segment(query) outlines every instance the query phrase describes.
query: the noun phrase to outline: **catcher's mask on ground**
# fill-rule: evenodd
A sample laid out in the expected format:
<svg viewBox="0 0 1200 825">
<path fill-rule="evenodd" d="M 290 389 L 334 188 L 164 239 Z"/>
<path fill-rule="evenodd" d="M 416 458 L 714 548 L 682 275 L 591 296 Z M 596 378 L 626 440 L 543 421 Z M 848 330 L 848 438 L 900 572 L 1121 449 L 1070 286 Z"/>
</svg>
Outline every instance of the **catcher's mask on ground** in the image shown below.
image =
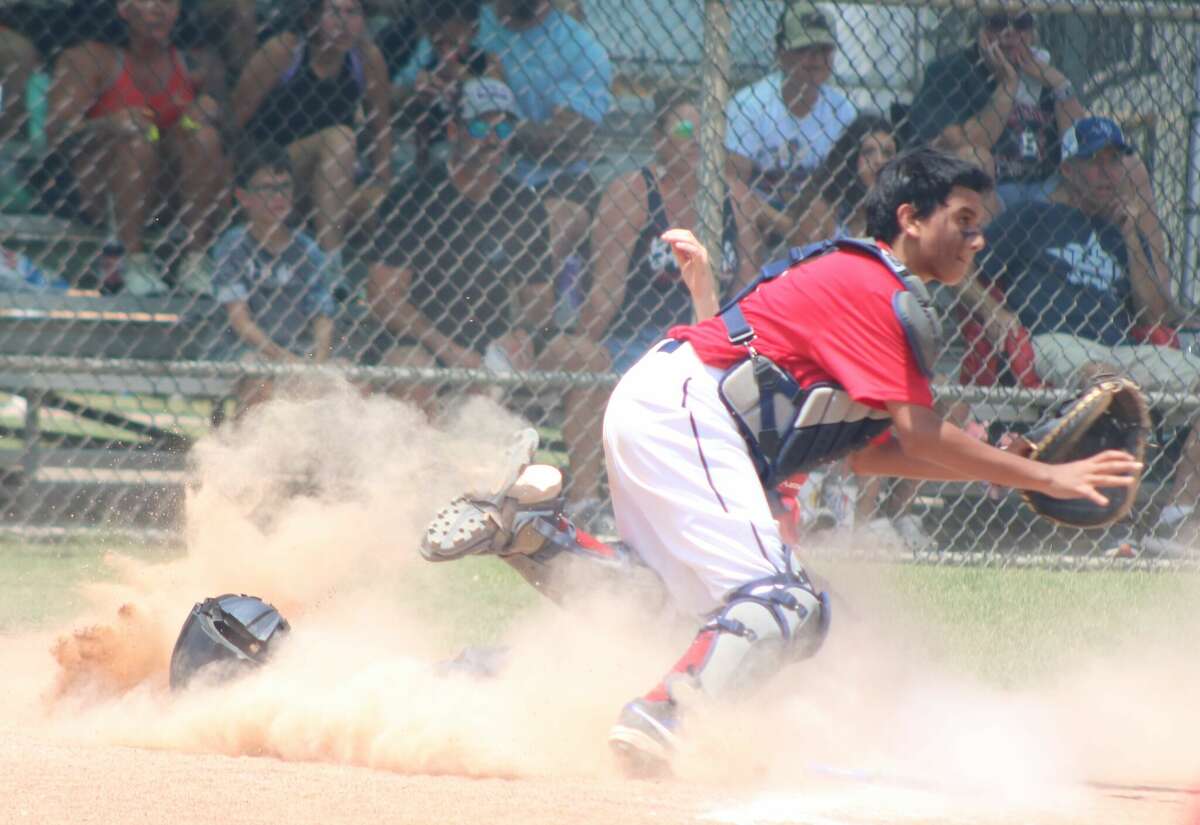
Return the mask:
<svg viewBox="0 0 1200 825">
<path fill-rule="evenodd" d="M 170 685 L 172 689 L 181 689 L 202 670 L 212 666 L 220 677 L 227 678 L 265 663 L 273 646 L 291 630 L 289 624 L 273 606 L 256 597 L 244 595 L 227 594 L 219 597 L 207 599 L 195 605 L 183 625 L 172 654 L 170 665 Z"/>
</svg>

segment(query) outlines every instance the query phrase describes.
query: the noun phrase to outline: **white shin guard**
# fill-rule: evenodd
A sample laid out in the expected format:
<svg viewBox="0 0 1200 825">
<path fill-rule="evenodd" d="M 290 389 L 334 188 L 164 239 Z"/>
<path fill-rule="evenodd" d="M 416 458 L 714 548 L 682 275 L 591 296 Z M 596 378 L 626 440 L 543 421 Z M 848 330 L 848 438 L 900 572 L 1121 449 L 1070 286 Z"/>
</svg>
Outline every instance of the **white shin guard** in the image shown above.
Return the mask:
<svg viewBox="0 0 1200 825">
<path fill-rule="evenodd" d="M 828 599 L 824 593 L 817 594 L 804 573 L 785 573 L 748 583 L 729 594 L 725 604 L 701 630 L 691 647 L 664 682 L 667 693 L 675 680 L 683 680 L 712 698 L 723 698 L 748 692 L 772 676 L 786 664 L 812 656 L 822 645 L 828 630 L 830 615 Z"/>
</svg>

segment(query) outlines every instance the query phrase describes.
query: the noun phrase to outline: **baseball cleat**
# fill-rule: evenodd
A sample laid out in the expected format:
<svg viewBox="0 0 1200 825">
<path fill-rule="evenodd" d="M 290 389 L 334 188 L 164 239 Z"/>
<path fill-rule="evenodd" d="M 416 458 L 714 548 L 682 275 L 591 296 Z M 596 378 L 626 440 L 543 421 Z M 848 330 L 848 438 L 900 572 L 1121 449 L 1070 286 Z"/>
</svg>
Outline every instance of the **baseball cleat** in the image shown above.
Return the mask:
<svg viewBox="0 0 1200 825">
<path fill-rule="evenodd" d="M 421 553 L 427 561 L 450 561 L 470 555 L 532 553 L 541 547 L 542 541 L 533 524 L 539 518 L 554 518 L 561 510 L 562 475 L 558 469 L 547 465 L 530 464 L 538 443 L 538 435 L 534 429 L 519 431 L 508 453 L 505 476 L 493 495 L 462 495 L 439 511 L 426 529 L 421 545 Z"/>
<path fill-rule="evenodd" d="M 609 735 L 609 744 L 623 772 L 631 778 L 653 779 L 671 775 L 670 763 L 678 744 L 676 706 L 672 701 L 652 701 L 638 699 L 626 704 Z"/>
</svg>

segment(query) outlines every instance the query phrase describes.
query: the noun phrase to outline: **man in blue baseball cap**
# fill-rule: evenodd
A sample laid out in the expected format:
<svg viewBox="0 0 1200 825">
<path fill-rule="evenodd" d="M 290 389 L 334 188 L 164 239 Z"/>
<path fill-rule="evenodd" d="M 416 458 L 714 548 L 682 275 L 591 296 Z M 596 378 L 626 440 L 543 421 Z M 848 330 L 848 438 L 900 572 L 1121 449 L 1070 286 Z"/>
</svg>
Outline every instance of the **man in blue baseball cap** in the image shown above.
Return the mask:
<svg viewBox="0 0 1200 825">
<path fill-rule="evenodd" d="M 1004 211 L 987 229 L 988 248 L 981 254 L 977 281 L 966 288 L 964 299 L 997 342 L 1022 326 L 1031 338 L 1035 376 L 1049 386 L 1070 387 L 1099 369 L 1118 369 L 1149 390 L 1195 391 L 1200 385 L 1200 361 L 1169 345 L 1175 337 L 1168 327 L 1174 316 L 1170 272 L 1160 222 L 1133 170 L 1144 168 L 1117 122 L 1105 117 L 1083 117 L 1062 133 L 1059 182 L 1045 201 L 1026 202 Z M 1169 515 L 1189 514 L 1200 497 L 1200 440 L 1195 429 L 1189 434 L 1176 476 Z M 988 287 L 999 287 L 1005 300 L 997 301 Z"/>
</svg>

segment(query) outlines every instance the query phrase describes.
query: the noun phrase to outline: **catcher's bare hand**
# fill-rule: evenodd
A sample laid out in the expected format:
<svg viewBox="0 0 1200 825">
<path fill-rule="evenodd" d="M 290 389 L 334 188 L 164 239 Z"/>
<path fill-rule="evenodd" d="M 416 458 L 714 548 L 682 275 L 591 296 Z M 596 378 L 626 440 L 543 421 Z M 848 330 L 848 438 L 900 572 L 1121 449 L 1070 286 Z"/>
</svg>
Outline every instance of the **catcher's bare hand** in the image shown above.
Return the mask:
<svg viewBox="0 0 1200 825">
<path fill-rule="evenodd" d="M 1128 487 L 1135 483 L 1142 469 L 1142 463 L 1125 451 L 1107 450 L 1088 458 L 1060 465 L 1047 465 L 1049 479 L 1042 492 L 1053 497 L 1063 499 L 1087 498 L 1101 506 L 1108 506 L 1108 499 L 1097 489 L 1103 487 Z"/>
<path fill-rule="evenodd" d="M 713 278 L 707 251 L 690 230 L 684 229 L 670 229 L 661 236 L 662 240 L 670 246 L 680 271 L 681 277 L 691 296 L 699 319 L 710 317 L 717 311 L 717 300 L 713 284 Z"/>
</svg>

